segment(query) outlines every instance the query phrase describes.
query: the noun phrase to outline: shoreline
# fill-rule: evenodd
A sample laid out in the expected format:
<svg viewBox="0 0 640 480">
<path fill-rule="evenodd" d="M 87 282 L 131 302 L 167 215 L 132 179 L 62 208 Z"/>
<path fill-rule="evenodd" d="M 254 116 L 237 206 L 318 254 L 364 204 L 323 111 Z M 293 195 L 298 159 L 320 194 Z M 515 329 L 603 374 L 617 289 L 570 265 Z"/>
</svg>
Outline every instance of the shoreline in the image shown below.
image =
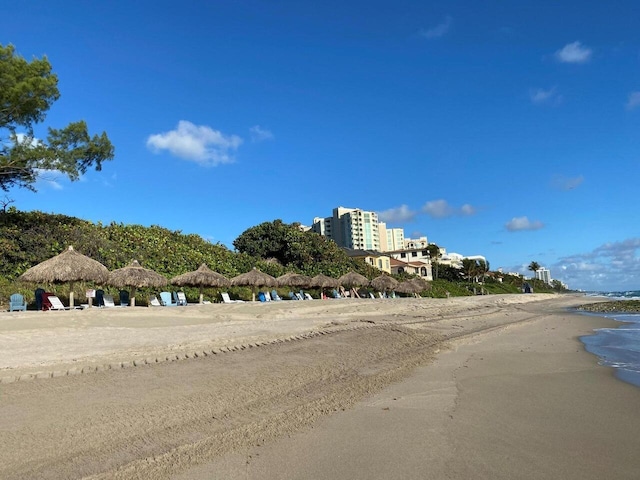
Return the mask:
<svg viewBox="0 0 640 480">
<path fill-rule="evenodd" d="M 296 302 L 265 310 L 263 305 L 234 305 L 198 313 L 198 307 L 128 313 L 108 311 L 94 315 L 36 316 L 20 325 L 0 319 L 0 343 L 26 353 L 26 358 L 0 357 L 5 371 L 29 370 L 72 339 L 60 359 L 92 349 L 101 357 L 134 353 L 145 343 L 154 349 L 203 345 L 202 334 L 223 336 L 206 338 L 207 343 L 234 343 L 260 337 L 265 344 L 202 357 L 109 370 L 0 385 L 0 458 L 0 475 L 4 478 L 156 478 L 160 479 L 379 478 L 596 478 L 605 472 L 596 459 L 619 479 L 640 467 L 635 455 L 627 459 L 640 421 L 630 410 L 640 397 L 638 389 L 619 380 L 582 347 L 577 336 L 614 321 L 565 311 L 583 297 L 543 295 L 468 297 L 462 300 L 390 302 Z M 613 452 L 613 439 L 624 444 Z M 86 337 L 101 340 L 86 346 Z"/>
</svg>

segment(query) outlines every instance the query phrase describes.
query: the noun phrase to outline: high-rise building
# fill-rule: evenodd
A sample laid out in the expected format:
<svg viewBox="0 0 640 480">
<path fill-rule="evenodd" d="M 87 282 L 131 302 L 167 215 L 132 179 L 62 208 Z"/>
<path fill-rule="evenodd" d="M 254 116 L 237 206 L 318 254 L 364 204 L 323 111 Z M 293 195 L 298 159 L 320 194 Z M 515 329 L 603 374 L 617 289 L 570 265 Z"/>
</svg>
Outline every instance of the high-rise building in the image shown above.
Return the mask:
<svg viewBox="0 0 640 480">
<path fill-rule="evenodd" d="M 379 224 L 377 214 L 374 212 L 350 208 L 338 207 L 333 209 L 333 216 L 324 218 L 316 217 L 311 229 L 315 232 L 328 237 L 335 241 L 338 246 L 359 250 L 373 250 L 380 251 L 380 239 Z"/>
<path fill-rule="evenodd" d="M 543 267 L 535 271 L 535 278 L 541 280 L 547 284 L 551 284 L 551 280 L 550 271 Z"/>
<path fill-rule="evenodd" d="M 388 229 L 385 222 L 379 222 L 380 251 L 383 252 L 398 250 L 402 249 L 405 241 L 404 234 L 404 229 L 400 228 L 396 228 Z"/>
</svg>

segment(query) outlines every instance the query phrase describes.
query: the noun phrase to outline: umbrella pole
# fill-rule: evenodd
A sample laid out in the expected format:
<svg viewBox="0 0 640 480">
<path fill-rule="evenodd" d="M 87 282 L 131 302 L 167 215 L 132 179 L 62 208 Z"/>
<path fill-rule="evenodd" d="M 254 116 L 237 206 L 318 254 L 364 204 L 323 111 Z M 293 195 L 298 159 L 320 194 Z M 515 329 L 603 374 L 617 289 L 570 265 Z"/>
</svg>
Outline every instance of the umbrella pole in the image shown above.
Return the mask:
<svg viewBox="0 0 640 480">
<path fill-rule="evenodd" d="M 133 307 L 135 307 L 135 286 L 132 286 L 130 302 L 130 305 Z"/>
<path fill-rule="evenodd" d="M 203 304 L 203 289 L 204 288 L 200 287 L 199 296 L 199 303 L 202 304 Z"/>
<path fill-rule="evenodd" d="M 73 286 L 74 286 L 73 282 L 70 282 L 69 304 L 71 310 L 72 309 L 74 308 L 74 293 Z"/>
</svg>

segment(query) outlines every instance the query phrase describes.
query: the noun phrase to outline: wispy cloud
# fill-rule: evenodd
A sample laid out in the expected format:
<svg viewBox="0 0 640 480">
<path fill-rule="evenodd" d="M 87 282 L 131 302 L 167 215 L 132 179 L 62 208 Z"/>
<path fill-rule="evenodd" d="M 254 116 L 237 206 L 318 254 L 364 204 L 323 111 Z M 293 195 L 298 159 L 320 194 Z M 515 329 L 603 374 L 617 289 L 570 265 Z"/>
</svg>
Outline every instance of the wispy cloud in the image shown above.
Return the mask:
<svg viewBox="0 0 640 480">
<path fill-rule="evenodd" d="M 62 190 L 63 186 L 60 181 L 67 177 L 64 176 L 66 175 L 57 170 L 43 169 L 35 169 L 37 179 L 36 180 L 39 184 L 43 184 L 55 190 Z"/>
<path fill-rule="evenodd" d="M 438 199 L 440 200 L 427 201 L 422 208 L 422 212 L 434 218 L 444 218 L 456 215 L 469 216 L 477 213 L 477 209 L 470 204 L 466 204 L 458 208 L 451 206 L 445 199 Z"/>
<path fill-rule="evenodd" d="M 583 183 L 584 179 L 582 175 L 575 177 L 567 177 L 560 175 L 554 175 L 551 180 L 551 186 L 556 189 L 566 191 L 575 189 Z"/>
<path fill-rule="evenodd" d="M 236 135 L 226 135 L 208 126 L 199 126 L 181 119 L 175 129 L 164 133 L 150 135 L 146 143 L 148 148 L 154 152 L 167 151 L 179 158 L 196 162 L 204 166 L 214 166 L 225 163 L 231 163 L 235 161 L 233 154 L 243 142 L 242 138 Z"/>
<path fill-rule="evenodd" d="M 251 141 L 255 143 L 255 142 L 259 142 L 267 140 L 274 140 L 274 135 L 269 129 L 265 129 L 258 125 L 255 125 L 249 129 L 251 134 Z"/>
<path fill-rule="evenodd" d="M 387 223 L 400 223 L 409 222 L 414 220 L 417 213 L 409 208 L 408 206 L 403 204 L 399 207 L 393 208 L 378 212 L 378 220 Z"/>
<path fill-rule="evenodd" d="M 581 288 L 589 290 L 616 290 L 637 289 L 640 276 L 640 237 L 633 237 L 626 240 L 602 244 L 590 252 L 572 255 L 561 258 L 551 267 L 557 272 L 557 276 L 574 288 Z"/>
<path fill-rule="evenodd" d="M 632 110 L 636 108 L 640 107 L 640 91 L 634 91 L 629 94 L 628 99 L 626 105 L 627 110 Z"/>
<path fill-rule="evenodd" d="M 583 45 L 578 41 L 566 45 L 561 49 L 555 52 L 555 57 L 557 61 L 564 63 L 584 63 L 590 60 L 592 53 L 591 49 Z"/>
<path fill-rule="evenodd" d="M 447 16 L 442 22 L 437 25 L 427 29 L 422 29 L 419 33 L 420 36 L 430 39 L 439 38 L 447 34 L 452 26 L 452 17 Z"/>
<path fill-rule="evenodd" d="M 543 223 L 539 221 L 530 221 L 526 215 L 522 217 L 515 217 L 513 218 L 505 224 L 505 227 L 509 232 L 538 230 L 544 227 Z"/>
<path fill-rule="evenodd" d="M 558 104 L 562 102 L 563 98 L 558 92 L 555 86 L 549 89 L 536 88 L 529 91 L 529 96 L 532 103 L 536 105 L 549 104 Z"/>
</svg>

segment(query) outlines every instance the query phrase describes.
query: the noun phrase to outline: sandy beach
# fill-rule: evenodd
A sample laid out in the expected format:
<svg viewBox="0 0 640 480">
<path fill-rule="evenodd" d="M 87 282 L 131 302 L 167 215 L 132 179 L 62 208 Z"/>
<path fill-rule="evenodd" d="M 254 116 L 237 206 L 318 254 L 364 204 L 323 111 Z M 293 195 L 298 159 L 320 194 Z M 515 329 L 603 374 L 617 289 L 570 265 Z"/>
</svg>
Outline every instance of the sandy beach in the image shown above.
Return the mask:
<svg viewBox="0 0 640 480">
<path fill-rule="evenodd" d="M 436 299 L 341 300 L 199 305 L 174 308 L 91 309 L 62 312 L 1 312 L 0 321 L 0 478 L 280 479 L 547 478 L 639 478 L 640 460 L 636 454 L 640 389 L 618 380 L 585 351 L 576 337 L 613 322 L 598 317 L 573 314 L 565 309 L 591 300 L 584 297 L 535 294 Z"/>
</svg>

